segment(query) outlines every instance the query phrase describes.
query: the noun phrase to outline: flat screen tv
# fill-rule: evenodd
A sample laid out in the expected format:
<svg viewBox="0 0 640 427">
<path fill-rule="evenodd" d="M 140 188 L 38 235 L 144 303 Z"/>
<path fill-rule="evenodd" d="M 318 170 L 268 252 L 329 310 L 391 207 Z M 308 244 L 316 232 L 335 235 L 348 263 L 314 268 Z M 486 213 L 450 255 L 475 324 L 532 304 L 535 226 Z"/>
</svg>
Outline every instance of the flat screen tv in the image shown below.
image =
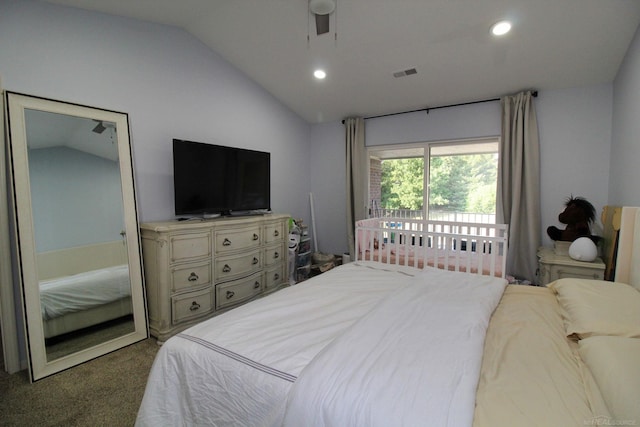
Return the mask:
<svg viewBox="0 0 640 427">
<path fill-rule="evenodd" d="M 174 139 L 173 148 L 175 215 L 216 216 L 214 215 L 243 215 L 270 211 L 270 153 L 245 149 Z"/>
</svg>

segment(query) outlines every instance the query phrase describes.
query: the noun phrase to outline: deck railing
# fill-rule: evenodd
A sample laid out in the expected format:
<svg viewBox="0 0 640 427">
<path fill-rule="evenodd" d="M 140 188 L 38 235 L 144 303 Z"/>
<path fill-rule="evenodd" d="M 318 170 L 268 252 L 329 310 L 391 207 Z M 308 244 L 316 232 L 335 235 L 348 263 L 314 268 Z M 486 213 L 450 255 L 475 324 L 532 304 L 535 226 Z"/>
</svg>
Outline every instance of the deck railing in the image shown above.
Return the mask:
<svg viewBox="0 0 640 427">
<path fill-rule="evenodd" d="M 429 211 L 428 220 L 433 221 L 440 221 L 488 224 L 496 224 L 495 214 L 489 214 L 464 212 Z M 395 209 L 375 208 L 371 212 L 370 218 L 392 218 L 415 219 L 423 219 L 423 210 Z"/>
<path fill-rule="evenodd" d="M 415 219 L 423 219 L 423 210 L 395 209 L 378 208 L 373 210 L 372 211 L 371 218 L 387 218 L 394 217 L 392 218 Z"/>
</svg>

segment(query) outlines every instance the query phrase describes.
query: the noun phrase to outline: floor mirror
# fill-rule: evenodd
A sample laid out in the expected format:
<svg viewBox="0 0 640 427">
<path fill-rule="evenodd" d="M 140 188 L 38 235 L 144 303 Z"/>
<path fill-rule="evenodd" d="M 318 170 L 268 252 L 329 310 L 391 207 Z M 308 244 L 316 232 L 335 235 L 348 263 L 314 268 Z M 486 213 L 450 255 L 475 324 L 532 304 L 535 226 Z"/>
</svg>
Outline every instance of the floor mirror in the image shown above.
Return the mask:
<svg viewBox="0 0 640 427">
<path fill-rule="evenodd" d="M 127 114 L 15 93 L 7 91 L 6 95 L 10 156 L 9 166 L 17 235 L 17 254 L 25 316 L 27 350 L 30 378 L 34 381 L 147 338 L 148 333 L 128 120 Z"/>
</svg>

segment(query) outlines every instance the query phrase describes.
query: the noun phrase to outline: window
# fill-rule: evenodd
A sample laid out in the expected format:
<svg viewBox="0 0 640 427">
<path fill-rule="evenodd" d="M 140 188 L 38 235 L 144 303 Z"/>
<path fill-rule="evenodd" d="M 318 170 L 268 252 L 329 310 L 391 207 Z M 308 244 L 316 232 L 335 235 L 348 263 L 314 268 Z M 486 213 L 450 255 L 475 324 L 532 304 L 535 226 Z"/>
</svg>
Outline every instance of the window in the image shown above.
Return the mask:
<svg viewBox="0 0 640 427">
<path fill-rule="evenodd" d="M 497 138 L 492 139 L 456 141 L 379 147 L 369 148 L 369 185 L 370 215 L 375 216 L 386 216 L 420 218 L 426 217 L 431 220 L 442 220 L 464 222 L 495 223 L 495 215 L 499 142 Z"/>
</svg>

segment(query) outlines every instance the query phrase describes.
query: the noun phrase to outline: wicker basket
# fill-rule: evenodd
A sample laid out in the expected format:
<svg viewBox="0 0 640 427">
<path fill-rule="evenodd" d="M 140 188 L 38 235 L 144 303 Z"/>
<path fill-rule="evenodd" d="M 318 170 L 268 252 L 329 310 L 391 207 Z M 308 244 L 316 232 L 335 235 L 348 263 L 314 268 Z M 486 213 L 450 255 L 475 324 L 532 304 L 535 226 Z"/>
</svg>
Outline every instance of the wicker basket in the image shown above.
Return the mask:
<svg viewBox="0 0 640 427">
<path fill-rule="evenodd" d="M 312 256 L 313 264 L 315 266 L 321 271 L 319 272 L 324 272 L 334 267 L 335 265 L 335 257 L 333 254 L 329 254 L 318 252 L 314 252 Z"/>
</svg>

